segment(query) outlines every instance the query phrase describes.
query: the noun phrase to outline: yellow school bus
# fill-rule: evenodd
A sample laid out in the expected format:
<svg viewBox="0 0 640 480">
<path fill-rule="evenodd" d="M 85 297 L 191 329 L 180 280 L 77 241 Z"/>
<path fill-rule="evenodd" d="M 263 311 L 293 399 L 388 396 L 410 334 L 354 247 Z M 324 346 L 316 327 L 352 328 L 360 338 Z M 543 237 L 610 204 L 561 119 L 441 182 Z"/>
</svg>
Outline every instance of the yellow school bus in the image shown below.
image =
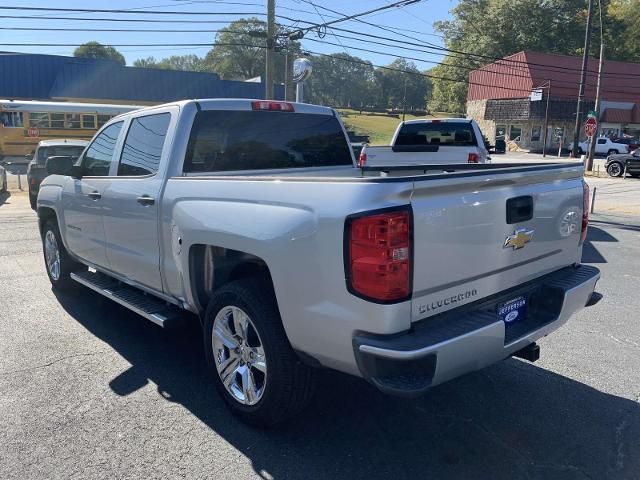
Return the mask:
<svg viewBox="0 0 640 480">
<path fill-rule="evenodd" d="M 0 156 L 23 156 L 32 153 L 39 141 L 54 138 L 83 139 L 90 140 L 97 130 L 115 115 L 131 111 L 142 107 L 134 105 L 97 104 L 83 103 L 34 101 L 7 100 L 0 100 Z"/>
</svg>

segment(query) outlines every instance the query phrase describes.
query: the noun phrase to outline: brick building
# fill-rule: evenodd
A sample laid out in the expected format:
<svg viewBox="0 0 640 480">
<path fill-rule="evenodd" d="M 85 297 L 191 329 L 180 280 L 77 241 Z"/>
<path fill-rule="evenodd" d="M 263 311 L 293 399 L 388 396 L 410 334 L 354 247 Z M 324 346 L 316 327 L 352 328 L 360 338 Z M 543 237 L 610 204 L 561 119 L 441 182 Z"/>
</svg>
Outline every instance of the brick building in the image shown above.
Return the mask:
<svg viewBox="0 0 640 480">
<path fill-rule="evenodd" d="M 544 139 L 543 129 L 547 99 L 549 103 L 547 138 L 548 148 L 558 148 L 560 139 L 568 146 L 573 140 L 577 98 L 582 58 L 560 55 L 523 51 L 470 72 L 467 102 L 467 116 L 476 120 L 483 132 L 492 143 L 498 138 L 503 138 L 524 149 L 541 150 Z M 640 137 L 640 64 L 612 61 L 605 61 L 603 66 L 599 136 L 624 136 Z M 587 85 L 585 93 L 584 116 L 594 107 L 598 65 L 598 59 L 589 59 Z M 531 100 L 531 91 L 542 89 L 542 99 L 535 101 Z"/>
</svg>

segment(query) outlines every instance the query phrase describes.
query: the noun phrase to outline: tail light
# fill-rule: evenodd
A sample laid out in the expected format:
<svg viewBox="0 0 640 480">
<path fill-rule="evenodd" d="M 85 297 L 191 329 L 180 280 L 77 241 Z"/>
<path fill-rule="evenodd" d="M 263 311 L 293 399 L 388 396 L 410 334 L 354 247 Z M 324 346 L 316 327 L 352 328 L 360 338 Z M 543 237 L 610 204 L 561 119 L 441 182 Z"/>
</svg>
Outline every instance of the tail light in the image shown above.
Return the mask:
<svg viewBox="0 0 640 480">
<path fill-rule="evenodd" d="M 365 149 L 363 148 L 364 149 L 360 152 L 357 163 L 358 168 L 364 168 L 366 164 L 367 159 L 367 155 Z"/>
<path fill-rule="evenodd" d="M 395 210 L 349 217 L 345 226 L 345 268 L 348 288 L 351 293 L 367 300 L 382 303 L 391 303 L 406 300 L 411 296 L 412 242 L 411 213 L 408 207 L 401 210 Z"/>
<path fill-rule="evenodd" d="M 475 164 L 479 163 L 479 155 L 476 153 L 469 153 L 468 156 L 468 163 L 471 164 Z"/>
<path fill-rule="evenodd" d="M 580 244 L 583 244 L 586 239 L 589 220 L 589 195 L 590 191 L 589 186 L 586 182 L 583 182 L 583 210 L 581 231 Z"/>
<path fill-rule="evenodd" d="M 252 101 L 252 109 L 255 110 L 278 111 L 290 112 L 294 112 L 294 105 L 288 102 L 266 101 Z"/>
</svg>

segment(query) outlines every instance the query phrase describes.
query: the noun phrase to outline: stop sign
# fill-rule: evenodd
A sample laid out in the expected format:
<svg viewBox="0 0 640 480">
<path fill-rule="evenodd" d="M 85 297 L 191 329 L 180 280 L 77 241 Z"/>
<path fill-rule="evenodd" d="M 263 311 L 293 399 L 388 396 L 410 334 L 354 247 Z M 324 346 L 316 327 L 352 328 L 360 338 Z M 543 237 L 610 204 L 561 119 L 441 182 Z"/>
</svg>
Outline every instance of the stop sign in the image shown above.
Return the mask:
<svg viewBox="0 0 640 480">
<path fill-rule="evenodd" d="M 38 137 L 39 135 L 39 129 L 35 127 L 29 127 L 28 130 L 28 135 L 31 137 Z"/>
<path fill-rule="evenodd" d="M 595 136 L 597 129 L 597 121 L 595 117 L 589 117 L 586 121 L 584 125 L 584 129 L 587 137 L 591 137 Z"/>
</svg>

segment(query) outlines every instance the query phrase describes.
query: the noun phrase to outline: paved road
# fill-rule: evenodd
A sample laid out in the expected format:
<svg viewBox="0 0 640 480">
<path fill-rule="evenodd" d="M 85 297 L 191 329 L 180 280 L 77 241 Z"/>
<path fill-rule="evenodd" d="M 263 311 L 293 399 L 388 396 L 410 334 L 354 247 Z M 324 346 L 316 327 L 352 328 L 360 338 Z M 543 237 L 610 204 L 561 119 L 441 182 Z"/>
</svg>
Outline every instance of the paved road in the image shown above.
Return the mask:
<svg viewBox="0 0 640 480">
<path fill-rule="evenodd" d="M 605 275 L 599 286 L 606 299 L 576 317 L 558 333 L 541 341 L 542 359 L 534 365 L 513 359 L 438 387 L 417 402 L 385 397 L 360 380 L 329 372 L 322 374 L 320 392 L 305 415 L 279 431 L 254 431 L 230 417 L 207 379 L 198 327 L 169 334 L 86 289 L 73 296 L 53 293 L 43 269 L 36 223 L 25 194 L 0 197 L 0 470 L 3 479 L 181 478 L 245 479 L 427 478 L 640 479 L 640 324 L 637 313 L 640 278 L 640 223 L 617 217 L 597 217 L 585 250 L 585 261 L 598 265 Z"/>
</svg>

